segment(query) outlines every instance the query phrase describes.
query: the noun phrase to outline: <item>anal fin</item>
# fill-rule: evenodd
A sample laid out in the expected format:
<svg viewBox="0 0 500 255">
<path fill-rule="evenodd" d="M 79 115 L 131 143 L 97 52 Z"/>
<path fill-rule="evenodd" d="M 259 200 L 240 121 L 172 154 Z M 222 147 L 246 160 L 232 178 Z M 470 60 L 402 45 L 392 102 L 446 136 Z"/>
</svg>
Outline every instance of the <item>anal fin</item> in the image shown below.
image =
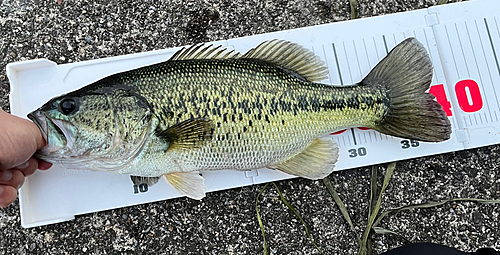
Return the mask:
<svg viewBox="0 0 500 255">
<path fill-rule="evenodd" d="M 327 176 L 332 172 L 339 157 L 339 149 L 336 142 L 327 138 L 316 138 L 306 149 L 297 155 L 285 161 L 273 166 L 269 166 L 268 168 L 277 169 L 289 174 L 313 180 L 325 178 Z"/>
<path fill-rule="evenodd" d="M 206 189 L 204 182 L 204 178 L 197 172 L 178 172 L 176 173 L 171 173 L 163 175 L 163 177 L 168 184 L 180 194 L 195 199 L 200 200 L 205 197 Z"/>
</svg>

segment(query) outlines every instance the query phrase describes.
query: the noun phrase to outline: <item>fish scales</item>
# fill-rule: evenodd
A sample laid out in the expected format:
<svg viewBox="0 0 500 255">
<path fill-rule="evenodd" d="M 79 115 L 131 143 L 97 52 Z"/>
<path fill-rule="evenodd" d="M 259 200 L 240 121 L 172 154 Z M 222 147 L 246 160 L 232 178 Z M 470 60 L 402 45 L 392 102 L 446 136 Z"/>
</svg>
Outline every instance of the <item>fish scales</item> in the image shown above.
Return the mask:
<svg viewBox="0 0 500 255">
<path fill-rule="evenodd" d="M 167 62 L 117 75 L 108 86 L 119 84 L 136 89 L 151 105 L 155 114 L 159 116 L 161 128 L 166 128 L 188 119 L 201 118 L 212 120 L 215 125 L 213 140 L 199 149 L 179 152 L 178 157 L 190 162 L 192 168 L 209 170 L 230 169 L 246 170 L 265 167 L 296 155 L 311 143 L 314 138 L 351 126 L 358 125 L 372 127 L 388 109 L 388 100 L 379 88 L 354 86 L 343 88 L 308 82 L 294 73 L 261 61 L 242 59 L 216 60 L 190 60 Z M 186 171 L 194 170 L 186 167 Z"/>
</svg>

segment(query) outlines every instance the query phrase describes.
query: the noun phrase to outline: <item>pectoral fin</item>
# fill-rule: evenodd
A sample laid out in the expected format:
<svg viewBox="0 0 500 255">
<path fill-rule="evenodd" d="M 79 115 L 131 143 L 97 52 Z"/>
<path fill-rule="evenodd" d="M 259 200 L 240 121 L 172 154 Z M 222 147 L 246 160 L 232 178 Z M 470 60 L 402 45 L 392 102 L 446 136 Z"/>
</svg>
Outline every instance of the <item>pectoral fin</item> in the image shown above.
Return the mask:
<svg viewBox="0 0 500 255">
<path fill-rule="evenodd" d="M 330 174 L 333 171 L 339 156 L 339 149 L 337 144 L 335 141 L 325 138 L 320 139 L 318 138 L 312 142 L 312 144 L 299 154 L 285 161 L 273 166 L 269 166 L 268 168 L 277 169 L 289 174 L 315 180 L 324 178 Z"/>
<path fill-rule="evenodd" d="M 179 123 L 164 130 L 157 133 L 158 136 L 164 138 L 170 145 L 169 149 L 182 148 L 195 148 L 201 146 L 203 143 L 211 140 L 214 130 L 214 126 L 211 120 L 204 119 L 191 119 Z"/>
<path fill-rule="evenodd" d="M 144 183 L 148 185 L 150 187 L 156 184 L 158 181 L 160 177 L 150 177 L 134 176 L 130 176 L 131 179 L 134 184 L 135 185 L 139 185 Z"/>
<path fill-rule="evenodd" d="M 205 197 L 206 187 L 204 183 L 204 178 L 197 172 L 180 172 L 176 173 L 172 173 L 163 175 L 163 177 L 170 186 L 174 189 L 180 194 L 195 199 L 200 200 Z"/>
</svg>

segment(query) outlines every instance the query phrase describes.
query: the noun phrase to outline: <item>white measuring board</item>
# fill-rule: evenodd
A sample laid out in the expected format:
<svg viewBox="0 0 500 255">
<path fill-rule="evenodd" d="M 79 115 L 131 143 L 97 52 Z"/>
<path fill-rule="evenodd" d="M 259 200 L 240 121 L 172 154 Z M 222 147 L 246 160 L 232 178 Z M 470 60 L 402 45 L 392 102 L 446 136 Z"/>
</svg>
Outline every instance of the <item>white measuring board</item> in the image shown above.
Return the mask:
<svg viewBox="0 0 500 255">
<path fill-rule="evenodd" d="M 500 9 L 500 0 L 475 0 L 408 12 L 297 29 L 215 42 L 243 53 L 265 40 L 274 39 L 283 39 L 295 42 L 311 49 L 327 63 L 331 75 L 323 83 L 341 85 L 356 84 L 396 45 L 407 37 L 416 37 L 427 49 L 434 65 L 434 75 L 430 91 L 444 107 L 453 125 L 453 133 L 450 140 L 442 143 L 427 143 L 390 137 L 369 129 L 357 128 L 343 130 L 329 136 L 337 141 L 340 147 L 340 155 L 337 170 L 429 155 L 500 143 L 500 94 L 500 67 L 497 53 L 500 49 L 500 15 L 493 12 Z M 152 187 L 132 185 L 129 176 L 54 167 L 47 171 L 39 171 L 27 179 L 20 193 L 22 227 L 33 227 L 72 219 L 76 215 L 178 197 L 180 196 L 163 181 Z M 169 49 L 62 65 L 43 59 L 14 63 L 7 65 L 7 72 L 11 85 L 11 113 L 24 117 L 53 97 L 79 88 L 111 74 L 167 60 L 178 48 Z M 229 170 L 203 173 L 208 191 L 213 191 L 284 179 L 293 177 L 278 171 L 261 169 L 243 172 Z"/>
<path fill-rule="evenodd" d="M 443 60 L 445 74 L 449 90 L 454 95 L 448 98 L 452 105 L 452 113 L 455 118 L 459 129 L 463 131 L 464 148 L 471 148 L 500 143 L 500 67 L 499 63 L 500 41 L 500 1 L 473 1 L 455 5 L 451 5 L 447 8 L 437 7 L 428 9 L 430 14 L 438 17 L 438 22 L 432 24 L 438 43 L 439 51 Z"/>
</svg>

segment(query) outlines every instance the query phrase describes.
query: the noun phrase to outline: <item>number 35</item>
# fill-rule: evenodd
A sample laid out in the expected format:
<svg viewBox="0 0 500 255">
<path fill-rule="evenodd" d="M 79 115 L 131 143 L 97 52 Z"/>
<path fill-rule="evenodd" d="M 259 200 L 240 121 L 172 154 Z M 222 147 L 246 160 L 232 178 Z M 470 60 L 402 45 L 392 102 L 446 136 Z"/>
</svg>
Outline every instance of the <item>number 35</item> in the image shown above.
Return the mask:
<svg viewBox="0 0 500 255">
<path fill-rule="evenodd" d="M 416 140 L 410 139 L 412 140 L 403 140 L 401 141 L 402 147 L 403 149 L 407 149 L 411 147 L 418 147 L 420 145 L 418 141 Z"/>
</svg>

